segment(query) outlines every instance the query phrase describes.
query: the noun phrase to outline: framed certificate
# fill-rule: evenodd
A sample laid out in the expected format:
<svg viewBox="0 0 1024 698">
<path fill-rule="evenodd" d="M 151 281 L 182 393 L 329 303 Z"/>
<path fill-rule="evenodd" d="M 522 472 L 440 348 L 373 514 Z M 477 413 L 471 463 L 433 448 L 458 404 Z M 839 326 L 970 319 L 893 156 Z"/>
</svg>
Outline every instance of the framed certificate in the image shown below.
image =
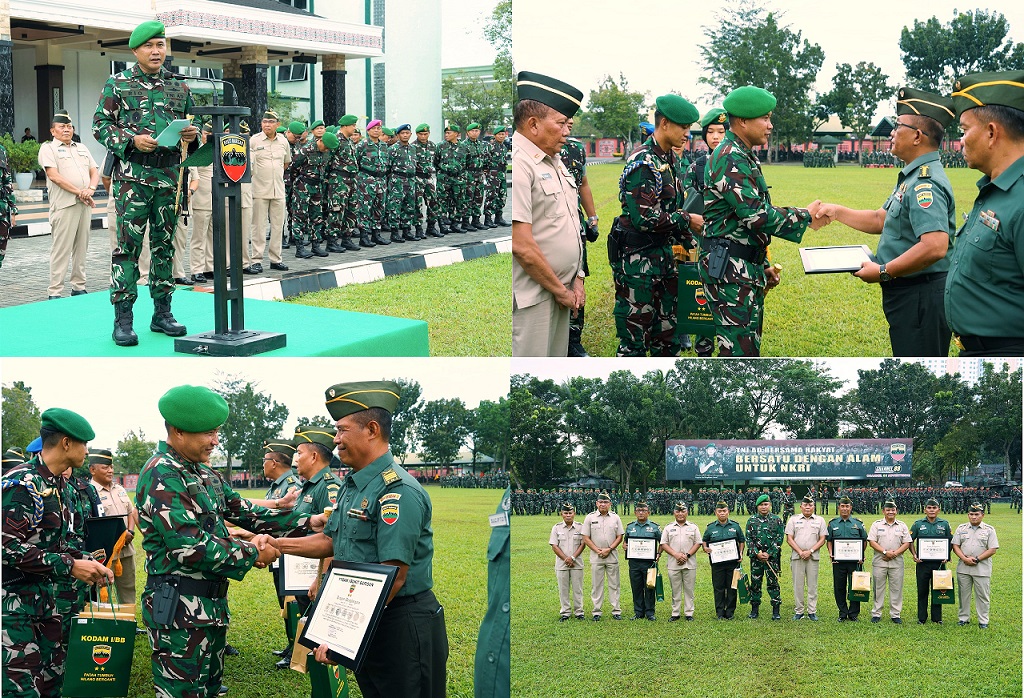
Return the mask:
<svg viewBox="0 0 1024 698">
<path fill-rule="evenodd" d="M 319 568 L 320 560 L 292 555 L 282 555 L 276 563 L 278 563 L 274 573 L 278 575 L 279 588 L 282 596 L 288 595 L 303 596 L 307 594 L 312 583 L 317 577 Z"/>
<path fill-rule="evenodd" d="M 921 538 L 917 540 L 918 548 L 918 558 L 923 560 L 944 561 L 948 560 L 950 551 L 949 544 L 949 540 L 942 538 Z"/>
<path fill-rule="evenodd" d="M 799 248 L 800 258 L 806 274 L 853 272 L 860 270 L 862 262 L 872 261 L 870 249 L 865 245 L 849 245 L 847 246 L 832 246 Z"/>
<path fill-rule="evenodd" d="M 659 541 L 652 538 L 630 538 L 626 539 L 626 546 L 625 555 L 627 559 L 655 560 Z"/>
<path fill-rule="evenodd" d="M 732 561 L 739 559 L 739 553 L 735 538 L 716 542 L 709 543 L 710 555 L 711 563 L 716 563 Z"/>
<path fill-rule="evenodd" d="M 837 561 L 855 561 L 859 562 L 863 556 L 863 542 L 859 539 L 854 539 L 850 540 L 835 540 L 833 543 L 833 558 Z"/>
<path fill-rule="evenodd" d="M 354 671 L 359 671 L 384 609 L 398 570 L 395 566 L 334 560 L 329 570 L 298 642 L 307 648 L 314 649 L 325 643 L 328 647 L 328 658 Z"/>
</svg>

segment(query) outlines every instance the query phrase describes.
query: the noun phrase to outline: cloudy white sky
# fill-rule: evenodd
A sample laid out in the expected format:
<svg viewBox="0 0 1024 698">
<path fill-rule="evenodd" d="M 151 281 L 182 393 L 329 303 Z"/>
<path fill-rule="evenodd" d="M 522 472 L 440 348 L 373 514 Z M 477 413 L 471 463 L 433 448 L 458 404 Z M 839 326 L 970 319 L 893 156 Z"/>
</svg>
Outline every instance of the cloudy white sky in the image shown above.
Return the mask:
<svg viewBox="0 0 1024 698">
<path fill-rule="evenodd" d="M 442 68 L 454 68 L 493 64 L 496 51 L 483 37 L 483 29 L 496 3 L 496 0 L 441 0 L 442 14 L 442 45 L 441 64 Z"/>
</svg>

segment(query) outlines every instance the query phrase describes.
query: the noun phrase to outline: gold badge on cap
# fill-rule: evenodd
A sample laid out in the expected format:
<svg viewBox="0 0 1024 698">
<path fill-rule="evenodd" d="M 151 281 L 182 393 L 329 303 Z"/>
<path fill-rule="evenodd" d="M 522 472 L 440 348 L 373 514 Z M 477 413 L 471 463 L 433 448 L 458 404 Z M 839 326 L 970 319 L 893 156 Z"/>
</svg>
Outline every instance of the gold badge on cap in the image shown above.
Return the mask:
<svg viewBox="0 0 1024 698">
<path fill-rule="evenodd" d="M 334 388 L 330 388 L 332 389 L 329 389 L 328 393 L 331 398 L 334 398 L 336 395 Z"/>
</svg>

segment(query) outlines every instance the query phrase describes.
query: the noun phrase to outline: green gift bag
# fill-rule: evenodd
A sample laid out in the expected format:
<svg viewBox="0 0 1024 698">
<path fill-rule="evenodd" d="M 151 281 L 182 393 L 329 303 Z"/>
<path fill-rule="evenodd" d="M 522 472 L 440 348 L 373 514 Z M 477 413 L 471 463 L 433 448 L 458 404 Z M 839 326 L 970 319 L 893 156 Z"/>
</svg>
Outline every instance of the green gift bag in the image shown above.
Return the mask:
<svg viewBox="0 0 1024 698">
<path fill-rule="evenodd" d="M 656 601 L 659 602 L 664 602 L 665 600 L 663 578 L 659 568 L 657 573 L 655 589 Z"/>
<path fill-rule="evenodd" d="M 932 604 L 955 604 L 955 592 L 952 571 L 941 569 L 933 571 L 932 592 L 931 591 Z"/>
<path fill-rule="evenodd" d="M 65 664 L 65 675 L 62 695 L 68 698 L 118 698 L 128 696 L 134 650 L 136 627 L 134 620 L 121 620 L 97 618 L 91 615 L 78 615 L 72 619 L 69 644 Z M 116 607 L 116 591 L 111 596 L 112 602 Z"/>
<path fill-rule="evenodd" d="M 850 589 L 848 595 L 848 601 L 865 603 L 869 601 L 870 597 L 870 588 L 871 580 L 870 573 L 863 572 L 862 566 L 858 564 L 858 569 L 853 574 Z"/>
<path fill-rule="evenodd" d="M 285 601 L 283 611 L 286 633 L 289 643 L 294 643 L 294 639 L 296 635 L 296 630 L 300 613 L 299 605 L 293 596 L 289 596 L 285 599 L 291 599 Z"/>
<path fill-rule="evenodd" d="M 736 571 L 740 573 L 736 585 L 738 602 L 742 604 L 746 604 L 750 602 L 750 598 L 748 586 L 748 575 L 739 568 Z"/>
<path fill-rule="evenodd" d="M 715 333 L 715 323 L 711 313 L 710 304 L 704 294 L 704 288 L 695 262 L 683 262 L 678 264 L 678 284 L 676 304 L 677 310 L 677 335 L 694 334 L 713 337 Z"/>
<path fill-rule="evenodd" d="M 311 685 L 311 698 L 348 698 L 349 692 L 346 669 L 341 666 L 330 666 L 317 662 L 313 656 L 313 652 L 309 652 L 306 665 Z"/>
</svg>

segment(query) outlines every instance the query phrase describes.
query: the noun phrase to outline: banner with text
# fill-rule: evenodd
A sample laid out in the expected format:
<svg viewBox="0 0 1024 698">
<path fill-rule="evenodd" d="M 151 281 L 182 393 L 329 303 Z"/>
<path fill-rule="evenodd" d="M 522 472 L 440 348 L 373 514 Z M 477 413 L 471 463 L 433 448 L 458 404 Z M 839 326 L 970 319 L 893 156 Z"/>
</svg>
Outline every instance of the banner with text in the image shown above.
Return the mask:
<svg viewBox="0 0 1024 698">
<path fill-rule="evenodd" d="M 713 480 L 822 480 L 911 479 L 912 453 L 912 439 L 815 439 L 808 440 L 666 440 L 666 479 L 688 481 Z"/>
</svg>

